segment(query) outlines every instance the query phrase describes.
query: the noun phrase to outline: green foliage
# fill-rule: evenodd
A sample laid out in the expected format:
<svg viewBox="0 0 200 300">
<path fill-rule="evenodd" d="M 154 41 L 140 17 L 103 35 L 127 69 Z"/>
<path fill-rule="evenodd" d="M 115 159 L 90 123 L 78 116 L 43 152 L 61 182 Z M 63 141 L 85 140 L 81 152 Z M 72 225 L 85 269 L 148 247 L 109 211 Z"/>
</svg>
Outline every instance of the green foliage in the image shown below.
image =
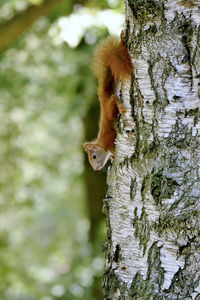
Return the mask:
<svg viewBox="0 0 200 300">
<path fill-rule="evenodd" d="M 1 99 L 0 110 L 1 124 L 0 155 L 1 167 L 0 177 L 1 199 L 1 219 L 0 234 L 2 242 L 0 250 L 3 263 L 0 267 L 2 273 L 0 293 L 6 299 L 38 299 L 50 295 L 52 300 L 58 294 L 63 295 L 64 299 L 73 299 L 79 296 L 89 297 L 90 288 L 92 284 L 93 277 L 98 271 L 90 257 L 91 251 L 88 239 L 89 222 L 86 215 L 84 198 L 83 161 L 80 142 L 83 134 L 81 118 L 85 112 L 88 104 L 95 92 L 90 71 L 88 67 L 90 58 L 89 47 L 82 49 L 72 50 L 65 45 L 58 47 L 53 46 L 46 32 L 45 28 L 48 23 L 44 18 L 38 22 L 25 38 L 18 43 L 17 49 L 9 49 L 2 57 L 0 62 L 1 74 L 0 85 Z M 102 259 L 98 258 L 99 265 L 102 269 Z"/>
<path fill-rule="evenodd" d="M 104 262 L 103 253 L 94 255 L 88 237 L 90 222 L 87 215 L 82 144 L 84 134 L 82 120 L 90 105 L 96 98 L 96 83 L 90 68 L 93 46 L 86 43 L 85 33 L 95 34 L 97 38 L 107 31 L 96 28 L 87 28 L 80 39 L 78 46 L 74 50 L 57 38 L 59 33 L 58 23 L 51 25 L 51 20 L 45 17 L 38 20 L 35 24 L 15 45 L 0 56 L 0 92 L 1 96 L 0 107 L 0 161 L 1 165 L 0 176 L 0 258 L 0 274 L 1 278 L 0 293 L 2 300 L 13 300 L 94 299 L 92 295 L 92 284 L 102 273 Z M 26 6 L 29 1 L 21 0 L 1 1 L 0 16 L 1 20 L 12 17 L 13 13 Z"/>
</svg>

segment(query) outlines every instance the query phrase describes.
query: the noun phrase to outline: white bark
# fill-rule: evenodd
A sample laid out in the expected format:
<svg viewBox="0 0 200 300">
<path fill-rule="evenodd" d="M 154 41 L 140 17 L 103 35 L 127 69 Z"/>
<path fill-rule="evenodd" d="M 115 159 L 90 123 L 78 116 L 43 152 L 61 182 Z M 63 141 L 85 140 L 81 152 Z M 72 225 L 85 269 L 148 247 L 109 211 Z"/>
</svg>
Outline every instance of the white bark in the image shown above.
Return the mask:
<svg viewBox="0 0 200 300">
<path fill-rule="evenodd" d="M 106 253 L 106 270 L 104 280 L 104 299 L 200 299 L 200 239 L 199 235 L 200 223 L 199 213 L 200 209 L 200 120 L 199 116 L 200 96 L 200 1 L 193 2 L 197 5 L 190 7 L 185 7 L 177 4 L 176 0 L 160 1 L 147 1 L 127 0 L 126 7 L 128 42 L 128 46 L 134 66 L 134 77 L 132 81 L 128 80 L 122 85 L 122 98 L 127 109 L 126 114 L 120 118 L 116 143 L 116 150 L 114 162 L 108 173 L 108 191 L 104 206 L 107 217 L 108 241 Z"/>
</svg>

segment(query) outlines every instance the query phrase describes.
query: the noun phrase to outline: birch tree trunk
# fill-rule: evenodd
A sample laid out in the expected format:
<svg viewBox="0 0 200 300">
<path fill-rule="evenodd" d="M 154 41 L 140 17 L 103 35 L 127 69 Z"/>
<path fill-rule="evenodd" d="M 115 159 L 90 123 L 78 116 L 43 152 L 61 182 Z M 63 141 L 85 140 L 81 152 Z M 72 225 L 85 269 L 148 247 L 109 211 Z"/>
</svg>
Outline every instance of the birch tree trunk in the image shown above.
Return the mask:
<svg viewBox="0 0 200 300">
<path fill-rule="evenodd" d="M 104 210 L 107 221 L 107 235 L 108 241 L 105 246 L 106 260 L 106 267 L 103 286 L 104 290 L 104 299 L 200 299 L 200 121 L 199 117 L 200 95 L 200 1 L 152 0 L 126 0 L 126 25 L 127 47 L 131 55 L 134 66 L 134 78 L 123 83 L 121 97 L 128 111 L 121 117 L 117 125 L 118 129 L 115 158 L 112 166 L 108 171 L 108 188 L 107 197 L 104 201 Z"/>
</svg>

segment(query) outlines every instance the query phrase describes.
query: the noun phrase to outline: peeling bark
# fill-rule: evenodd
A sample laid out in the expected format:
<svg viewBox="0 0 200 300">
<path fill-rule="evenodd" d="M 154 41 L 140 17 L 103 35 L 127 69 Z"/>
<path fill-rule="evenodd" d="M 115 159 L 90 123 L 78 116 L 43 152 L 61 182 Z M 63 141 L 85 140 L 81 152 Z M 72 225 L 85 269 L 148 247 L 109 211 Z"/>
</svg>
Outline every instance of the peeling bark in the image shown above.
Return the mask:
<svg viewBox="0 0 200 300">
<path fill-rule="evenodd" d="M 127 44 L 134 66 L 134 78 L 123 83 L 121 97 L 125 104 L 127 111 L 125 115 L 120 117 L 117 127 L 116 150 L 114 162 L 108 172 L 108 188 L 107 197 L 104 201 L 104 210 L 107 221 L 107 233 L 108 241 L 105 245 L 106 259 L 106 268 L 104 278 L 104 299 L 200 299 L 200 238 L 199 234 L 200 224 L 200 120 L 199 116 L 200 102 L 200 1 L 152 0 L 126 0 L 126 22 Z"/>
</svg>

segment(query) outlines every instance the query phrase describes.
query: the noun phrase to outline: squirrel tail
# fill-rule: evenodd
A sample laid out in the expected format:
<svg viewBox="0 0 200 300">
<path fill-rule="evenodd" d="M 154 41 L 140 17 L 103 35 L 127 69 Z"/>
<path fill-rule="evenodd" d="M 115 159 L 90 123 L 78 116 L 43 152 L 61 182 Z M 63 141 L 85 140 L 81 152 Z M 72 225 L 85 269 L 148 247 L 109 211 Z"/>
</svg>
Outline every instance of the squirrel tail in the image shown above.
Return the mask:
<svg viewBox="0 0 200 300">
<path fill-rule="evenodd" d="M 118 37 L 110 36 L 101 42 L 97 48 L 94 54 L 93 65 L 93 69 L 99 81 L 99 84 L 104 86 L 105 90 L 107 85 L 110 86 L 113 80 L 116 81 L 122 80 L 126 77 L 131 75 L 133 68 L 131 60 L 128 52 L 123 42 L 121 38 L 121 41 Z"/>
</svg>

